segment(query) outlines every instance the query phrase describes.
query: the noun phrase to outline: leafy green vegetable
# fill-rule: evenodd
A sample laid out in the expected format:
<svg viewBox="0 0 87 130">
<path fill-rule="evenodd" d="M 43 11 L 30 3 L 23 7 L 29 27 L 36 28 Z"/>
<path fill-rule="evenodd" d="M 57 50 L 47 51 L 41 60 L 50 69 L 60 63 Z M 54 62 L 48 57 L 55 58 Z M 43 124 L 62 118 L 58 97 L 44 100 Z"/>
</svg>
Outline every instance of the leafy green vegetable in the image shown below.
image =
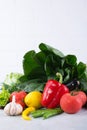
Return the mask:
<svg viewBox="0 0 87 130">
<path fill-rule="evenodd" d="M 31 50 L 26 53 L 23 58 L 23 67 L 24 75 L 20 75 L 18 78 L 14 76 L 12 73 L 10 77 L 9 75 L 6 82 L 6 79 L 4 83 L 5 88 L 6 88 L 11 92 L 15 90 L 24 90 L 27 92 L 33 91 L 34 90 L 43 91 L 45 83 L 46 83 L 48 79 L 56 79 L 56 73 L 60 73 L 61 74 L 63 78 L 62 83 L 66 84 L 66 85 L 73 81 L 74 79 L 79 81 L 80 83 L 80 89 L 87 93 L 87 67 L 85 63 L 81 62 L 78 63 L 77 57 L 76 56 L 71 54 L 65 55 L 60 51 L 46 44 L 42 43 L 38 45 L 40 50 L 39 52 L 34 51 L 36 50 Z"/>
<path fill-rule="evenodd" d="M 28 75 L 28 79 L 33 79 L 41 77 L 42 78 L 46 76 L 44 70 L 43 66 L 42 61 L 39 57 L 38 59 L 39 55 L 41 56 L 41 54 L 36 54 L 35 51 L 30 51 L 28 52 L 24 55 L 23 66 L 24 73 L 27 77 Z"/>
<path fill-rule="evenodd" d="M 87 95 L 87 65 L 81 62 L 80 62 L 77 67 L 78 77 L 79 82 L 80 80 L 80 86 L 82 91 L 84 91 Z"/>
<path fill-rule="evenodd" d="M 60 51 L 59 50 L 52 47 L 46 44 L 43 43 L 39 44 L 39 46 L 40 50 L 46 53 L 47 54 L 51 54 L 51 53 L 60 57 L 64 57 L 64 54 Z"/>
<path fill-rule="evenodd" d="M 23 75 L 24 74 L 16 73 L 9 73 L 11 74 L 7 74 L 5 79 L 3 85 L 5 88 L 6 89 L 11 93 L 11 92 L 16 91 L 18 90 L 16 86 L 20 84 L 21 83 L 20 79 Z"/>
<path fill-rule="evenodd" d="M 4 107 L 8 102 L 9 100 L 10 94 L 7 89 L 6 91 L 4 87 L 2 87 L 2 89 L 0 93 L 0 107 Z"/>
<path fill-rule="evenodd" d="M 40 79 L 31 79 L 33 80 L 29 80 L 23 83 L 22 83 L 19 85 L 17 87 L 18 90 L 23 90 L 27 92 L 30 92 L 35 90 L 39 91 L 43 91 L 45 83 L 44 83 L 40 81 L 38 80 Z"/>
<path fill-rule="evenodd" d="M 5 79 L 4 83 L 10 85 L 17 84 L 21 83 L 20 82 L 19 78 L 24 74 L 16 73 L 9 73 L 11 74 L 7 74 Z"/>
</svg>

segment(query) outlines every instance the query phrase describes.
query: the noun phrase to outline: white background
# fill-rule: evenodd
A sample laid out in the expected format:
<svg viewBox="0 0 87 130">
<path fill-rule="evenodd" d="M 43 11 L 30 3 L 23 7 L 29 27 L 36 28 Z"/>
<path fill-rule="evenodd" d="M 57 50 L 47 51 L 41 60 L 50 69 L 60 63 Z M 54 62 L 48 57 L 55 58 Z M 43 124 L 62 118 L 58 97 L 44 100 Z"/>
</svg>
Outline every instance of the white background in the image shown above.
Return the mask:
<svg viewBox="0 0 87 130">
<path fill-rule="evenodd" d="M 28 51 L 33 49 L 37 51 L 38 51 L 38 47 L 39 43 L 43 42 L 48 44 L 62 51 L 65 55 L 68 54 L 74 54 L 78 57 L 78 61 L 82 61 L 86 63 L 87 63 L 87 50 L 86 46 L 87 42 L 87 0 L 0 0 L 0 81 L 1 83 L 4 79 L 5 75 L 11 72 L 23 72 L 22 66 L 22 62 L 24 54 Z M 21 117 L 9 117 L 5 115 L 3 111 L 0 111 L 0 123 L 1 121 L 0 129 L 3 130 L 11 129 L 16 130 L 25 130 L 23 129 L 30 130 L 49 130 L 47 129 L 54 130 L 65 130 L 63 129 L 70 130 L 87 130 L 87 111 L 81 110 L 83 111 L 81 111 L 75 115 L 64 114 L 57 117 L 54 117 L 47 120 L 37 119 L 34 120 L 33 118 L 31 122 L 24 121 Z"/>
<path fill-rule="evenodd" d="M 14 72 L 22 72 L 22 65 L 23 55 L 28 51 L 33 49 L 37 51 L 38 51 L 38 47 L 39 43 L 43 42 L 48 44 L 62 51 L 65 55 L 71 53 L 69 54 L 74 54 L 78 57 L 78 61 L 82 61 L 86 63 L 87 63 L 87 50 L 86 46 L 87 42 L 87 0 L 0 0 L 0 81 L 4 79 L 4 77 L 7 73 Z"/>
</svg>

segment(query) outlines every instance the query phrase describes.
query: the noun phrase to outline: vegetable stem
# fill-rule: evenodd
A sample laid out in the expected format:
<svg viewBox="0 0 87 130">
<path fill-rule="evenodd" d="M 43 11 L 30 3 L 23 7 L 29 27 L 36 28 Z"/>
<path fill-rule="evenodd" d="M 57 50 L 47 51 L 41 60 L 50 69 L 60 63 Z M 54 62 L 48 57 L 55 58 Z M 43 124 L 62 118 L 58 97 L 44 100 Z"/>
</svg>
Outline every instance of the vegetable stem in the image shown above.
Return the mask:
<svg viewBox="0 0 87 130">
<path fill-rule="evenodd" d="M 61 84 L 63 80 L 62 74 L 58 72 L 56 74 L 56 78 Z"/>
</svg>

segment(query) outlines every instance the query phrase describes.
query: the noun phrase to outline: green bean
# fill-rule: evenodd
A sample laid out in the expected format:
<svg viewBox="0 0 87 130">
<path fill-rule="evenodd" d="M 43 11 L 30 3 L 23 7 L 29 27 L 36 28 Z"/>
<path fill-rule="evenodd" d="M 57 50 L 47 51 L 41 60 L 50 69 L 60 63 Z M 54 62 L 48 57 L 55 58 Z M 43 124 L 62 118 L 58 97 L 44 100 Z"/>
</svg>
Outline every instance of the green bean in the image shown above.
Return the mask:
<svg viewBox="0 0 87 130">
<path fill-rule="evenodd" d="M 48 118 L 62 113 L 63 111 L 60 107 L 59 108 L 51 109 L 42 109 L 34 111 L 31 113 L 32 117 L 36 118 L 39 117 L 43 117 L 43 119 L 47 119 Z"/>
<path fill-rule="evenodd" d="M 43 118 L 46 119 L 53 116 L 63 113 L 63 110 L 61 108 L 58 108 L 50 110 L 49 111 L 44 113 Z"/>
<path fill-rule="evenodd" d="M 42 109 L 38 110 L 31 112 L 32 117 L 36 118 L 39 117 L 43 116 L 48 110 L 49 112 L 49 109 Z"/>
</svg>

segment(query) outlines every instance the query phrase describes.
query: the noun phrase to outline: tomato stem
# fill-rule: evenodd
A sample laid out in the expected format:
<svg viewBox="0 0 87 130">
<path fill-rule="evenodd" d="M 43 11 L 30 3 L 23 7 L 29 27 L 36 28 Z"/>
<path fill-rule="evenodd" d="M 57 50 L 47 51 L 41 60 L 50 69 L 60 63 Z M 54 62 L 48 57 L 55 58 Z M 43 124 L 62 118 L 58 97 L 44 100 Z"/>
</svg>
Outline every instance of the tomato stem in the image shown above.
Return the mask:
<svg viewBox="0 0 87 130">
<path fill-rule="evenodd" d="M 74 96 L 78 94 L 77 91 L 72 91 L 71 94 L 71 96 Z"/>
</svg>

